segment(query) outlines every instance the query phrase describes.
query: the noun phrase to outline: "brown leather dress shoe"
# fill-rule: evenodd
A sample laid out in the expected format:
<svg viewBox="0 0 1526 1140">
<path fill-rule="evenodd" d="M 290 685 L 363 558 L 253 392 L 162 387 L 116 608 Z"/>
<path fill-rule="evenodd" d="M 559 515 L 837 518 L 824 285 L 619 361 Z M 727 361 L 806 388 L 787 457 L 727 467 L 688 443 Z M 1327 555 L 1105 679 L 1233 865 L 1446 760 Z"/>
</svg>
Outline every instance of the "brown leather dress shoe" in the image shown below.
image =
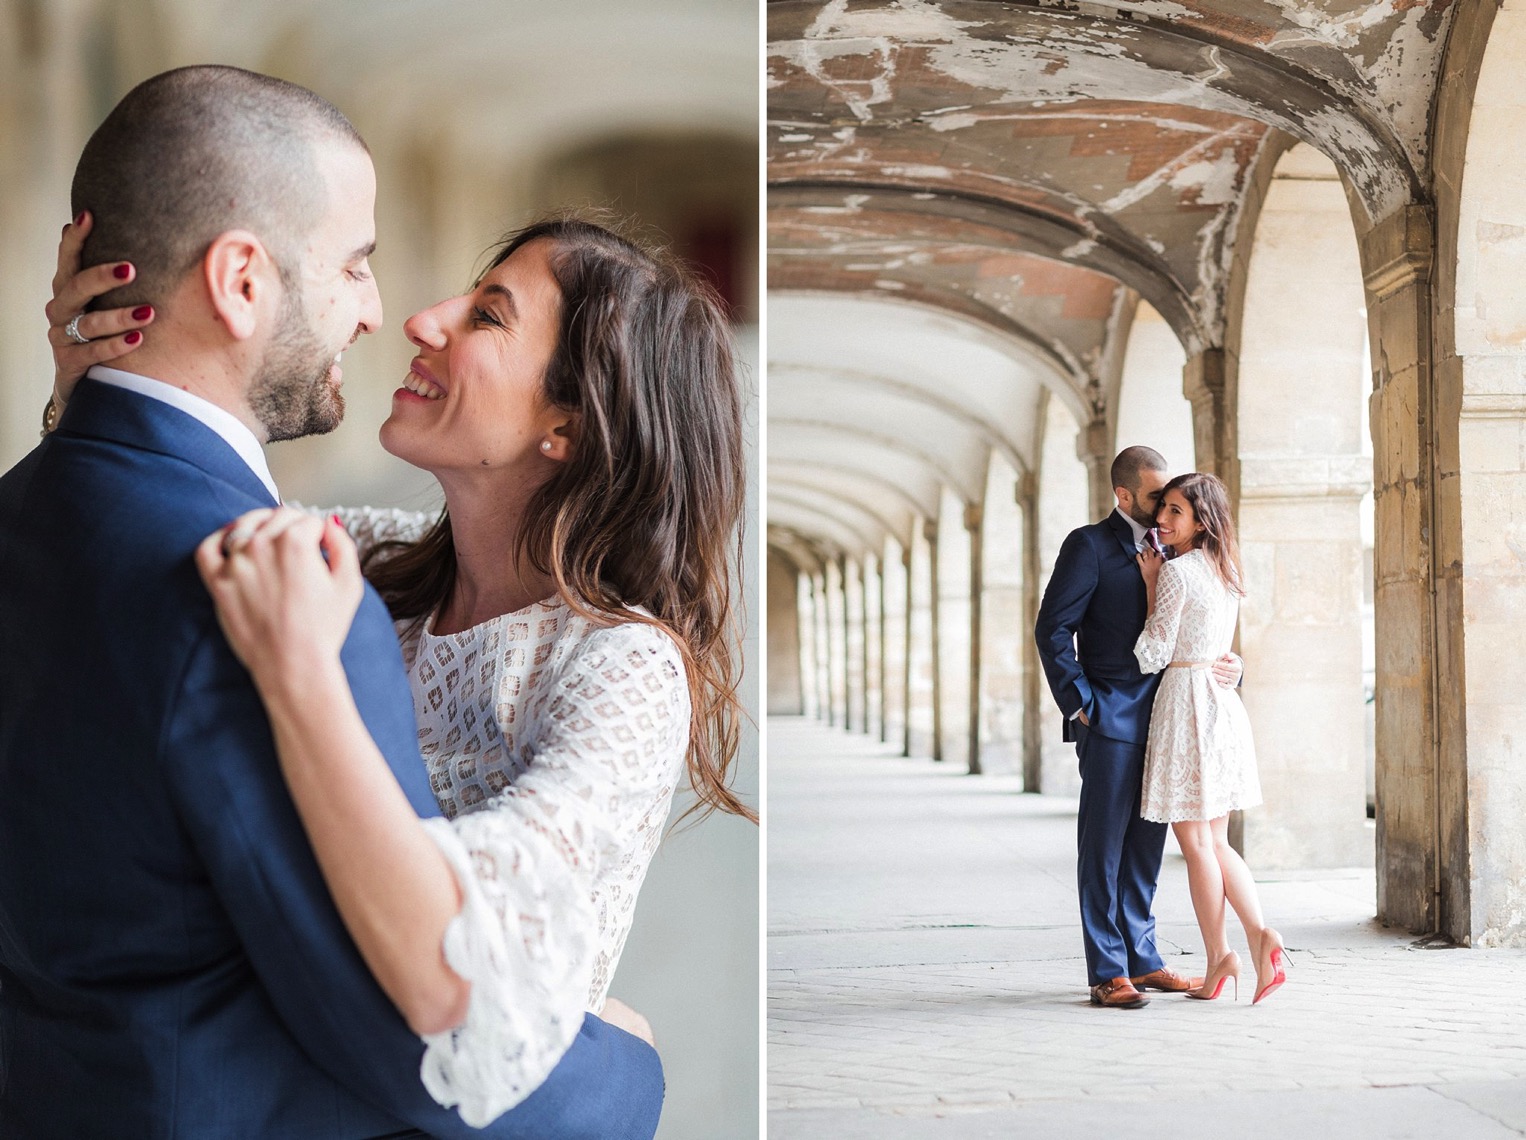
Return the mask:
<svg viewBox="0 0 1526 1140">
<path fill-rule="evenodd" d="M 1138 1008 L 1148 1004 L 1149 999 L 1139 992 L 1128 978 L 1120 977 L 1092 987 L 1090 991 L 1090 1001 L 1093 1005 L 1116 1008 Z"/>
<path fill-rule="evenodd" d="M 1203 978 L 1187 978 L 1165 967 L 1145 975 L 1129 979 L 1133 986 L 1142 991 L 1151 989 L 1171 993 L 1182 993 L 1199 988 L 1203 983 Z"/>
</svg>

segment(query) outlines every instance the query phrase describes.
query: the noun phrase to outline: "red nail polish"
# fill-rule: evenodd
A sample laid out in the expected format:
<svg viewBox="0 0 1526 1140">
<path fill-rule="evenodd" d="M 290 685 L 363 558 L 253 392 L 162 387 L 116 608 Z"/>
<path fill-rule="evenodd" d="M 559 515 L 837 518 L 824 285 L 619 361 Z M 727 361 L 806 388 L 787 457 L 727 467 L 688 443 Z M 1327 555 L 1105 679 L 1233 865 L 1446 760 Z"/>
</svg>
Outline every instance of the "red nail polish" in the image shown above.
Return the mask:
<svg viewBox="0 0 1526 1140">
<path fill-rule="evenodd" d="M 131 273 L 131 268 L 130 264 L 124 263 L 114 267 L 112 271 L 114 277 L 120 280 L 127 280 Z"/>
<path fill-rule="evenodd" d="M 86 217 L 86 211 L 81 211 L 74 219 L 73 223 L 75 226 L 79 226 L 83 224 Z"/>
<path fill-rule="evenodd" d="M 144 305 L 134 309 L 131 314 L 133 320 L 145 321 L 152 317 L 153 313 L 153 308 L 149 305 Z"/>
<path fill-rule="evenodd" d="M 130 346 L 136 346 L 142 339 L 142 333 L 137 330 L 133 330 L 124 336 L 124 342 Z"/>
<path fill-rule="evenodd" d="M 331 514 L 330 518 L 334 525 L 338 527 L 342 530 L 345 529 L 342 521 L 337 514 Z"/>
</svg>

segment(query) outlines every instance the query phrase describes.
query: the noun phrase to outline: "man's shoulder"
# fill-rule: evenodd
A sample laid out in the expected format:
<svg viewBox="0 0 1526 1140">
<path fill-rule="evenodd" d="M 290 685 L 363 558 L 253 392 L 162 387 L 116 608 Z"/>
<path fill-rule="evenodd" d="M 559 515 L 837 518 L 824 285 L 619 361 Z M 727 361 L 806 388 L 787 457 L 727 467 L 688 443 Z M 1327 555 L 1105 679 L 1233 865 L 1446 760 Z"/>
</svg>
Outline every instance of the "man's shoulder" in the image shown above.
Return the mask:
<svg viewBox="0 0 1526 1140">
<path fill-rule="evenodd" d="M 1099 547 L 1114 539 L 1111 515 L 1100 520 L 1083 525 L 1072 530 L 1068 536 L 1066 541 Z"/>
</svg>

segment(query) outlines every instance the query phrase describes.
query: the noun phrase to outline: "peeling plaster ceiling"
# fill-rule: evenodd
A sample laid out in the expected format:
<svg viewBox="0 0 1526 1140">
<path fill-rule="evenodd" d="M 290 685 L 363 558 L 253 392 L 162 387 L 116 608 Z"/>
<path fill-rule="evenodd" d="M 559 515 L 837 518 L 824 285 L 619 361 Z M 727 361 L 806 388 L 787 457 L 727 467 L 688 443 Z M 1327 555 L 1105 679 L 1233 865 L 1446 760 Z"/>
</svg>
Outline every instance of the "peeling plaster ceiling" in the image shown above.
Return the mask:
<svg viewBox="0 0 1526 1140">
<path fill-rule="evenodd" d="M 1329 155 L 1346 176 L 1360 220 L 1370 224 L 1426 196 L 1429 114 L 1452 13 L 1452 0 L 1184 0 L 1073 2 L 1069 0 L 779 0 L 769 3 L 767 61 L 771 408 L 781 389 L 775 343 L 801 344 L 790 324 L 835 293 L 945 311 L 965 337 L 979 327 L 1069 407 L 1080 425 L 1104 418 L 1122 347 L 1114 342 L 1134 304 L 1143 297 L 1166 319 L 1189 355 L 1225 344 L 1225 307 L 1241 212 L 1258 162 L 1280 153 L 1291 135 Z M 819 360 L 800 389 L 828 392 L 827 368 L 874 372 L 852 359 L 828 366 Z M 770 453 L 789 445 L 795 427 L 771 422 Z M 844 326 L 833 344 L 881 344 Z M 937 360 L 949 351 L 921 338 L 917 359 Z"/>
</svg>

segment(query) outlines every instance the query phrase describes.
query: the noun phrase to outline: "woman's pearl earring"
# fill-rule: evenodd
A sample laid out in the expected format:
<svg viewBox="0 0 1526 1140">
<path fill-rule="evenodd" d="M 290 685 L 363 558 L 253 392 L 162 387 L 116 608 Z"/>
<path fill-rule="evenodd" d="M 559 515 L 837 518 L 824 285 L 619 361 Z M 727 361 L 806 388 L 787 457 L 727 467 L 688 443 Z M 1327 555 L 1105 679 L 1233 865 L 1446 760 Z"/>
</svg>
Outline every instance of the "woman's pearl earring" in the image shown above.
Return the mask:
<svg viewBox="0 0 1526 1140">
<path fill-rule="evenodd" d="M 552 442 L 548 440 L 543 440 L 540 445 L 542 451 L 549 453 L 552 449 Z"/>
</svg>

